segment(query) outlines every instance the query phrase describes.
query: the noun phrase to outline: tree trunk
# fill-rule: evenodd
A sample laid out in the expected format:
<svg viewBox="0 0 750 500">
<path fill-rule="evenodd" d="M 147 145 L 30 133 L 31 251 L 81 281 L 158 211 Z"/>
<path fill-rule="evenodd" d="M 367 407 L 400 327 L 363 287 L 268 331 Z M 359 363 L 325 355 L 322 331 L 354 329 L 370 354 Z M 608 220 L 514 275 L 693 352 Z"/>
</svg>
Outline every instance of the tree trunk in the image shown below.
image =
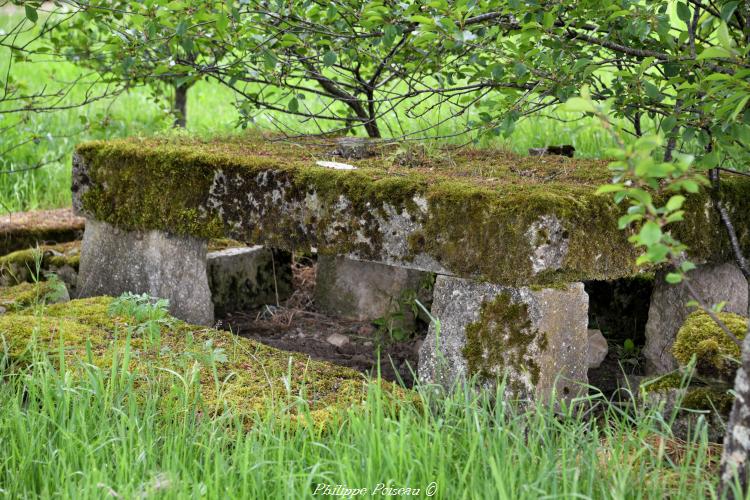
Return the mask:
<svg viewBox="0 0 750 500">
<path fill-rule="evenodd" d="M 743 342 L 741 357 L 741 364 L 736 375 L 734 389 L 736 396 L 728 422 L 721 463 L 719 496 L 729 499 L 745 498 L 748 491 L 748 484 L 750 448 L 750 319 L 747 333 Z M 732 487 L 736 482 L 741 490 L 736 492 Z M 748 292 L 750 297 L 750 280 L 748 286 Z M 750 303 L 747 313 L 750 318 Z"/>
<path fill-rule="evenodd" d="M 187 98 L 187 93 L 190 85 L 183 83 L 183 84 L 174 86 L 174 92 L 173 113 L 175 117 L 173 127 L 186 128 Z"/>
</svg>

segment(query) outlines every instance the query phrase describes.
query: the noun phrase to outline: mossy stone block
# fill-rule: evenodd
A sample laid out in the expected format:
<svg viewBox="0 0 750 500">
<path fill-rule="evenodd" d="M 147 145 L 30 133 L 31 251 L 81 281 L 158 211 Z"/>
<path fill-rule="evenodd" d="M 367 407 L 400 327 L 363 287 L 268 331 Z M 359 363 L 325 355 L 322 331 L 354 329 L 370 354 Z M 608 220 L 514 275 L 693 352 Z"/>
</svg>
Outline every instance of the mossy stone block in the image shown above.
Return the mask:
<svg viewBox="0 0 750 500">
<path fill-rule="evenodd" d="M 673 354 L 672 348 L 680 328 L 686 320 L 692 309 L 687 305 L 693 298 L 684 284 L 672 285 L 665 281 L 663 272 L 658 272 L 649 307 L 648 319 L 645 330 L 646 341 L 643 351 L 646 362 L 646 368 L 649 374 L 663 374 L 676 370 L 680 364 Z M 722 264 L 711 264 L 701 265 L 690 273 L 689 278 L 692 287 L 705 302 L 709 304 L 726 302 L 724 310 L 728 312 L 745 314 L 748 306 L 748 291 L 747 282 L 736 264 L 731 262 Z"/>
<path fill-rule="evenodd" d="M 510 287 L 438 275 L 435 283 L 432 313 L 440 322 L 432 324 L 420 351 L 418 372 L 422 382 L 439 384 L 446 387 L 472 379 L 491 390 L 505 377 L 507 397 L 527 399 L 572 398 L 586 391 L 588 350 L 588 297 L 581 282 L 562 287 L 548 288 Z"/>
</svg>

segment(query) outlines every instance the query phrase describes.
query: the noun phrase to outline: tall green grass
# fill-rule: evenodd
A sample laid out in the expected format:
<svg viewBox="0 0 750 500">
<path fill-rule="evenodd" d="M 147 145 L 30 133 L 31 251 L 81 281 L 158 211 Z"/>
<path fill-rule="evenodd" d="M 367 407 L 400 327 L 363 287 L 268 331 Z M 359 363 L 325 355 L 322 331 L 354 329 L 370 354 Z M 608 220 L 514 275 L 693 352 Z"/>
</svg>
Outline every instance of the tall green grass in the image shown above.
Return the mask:
<svg viewBox="0 0 750 500">
<path fill-rule="evenodd" d="M 705 429 L 700 427 L 687 443 L 672 438 L 660 413 L 637 408 L 627 412 L 601 401 L 598 413 L 539 405 L 522 413 L 509 403 L 494 404 L 490 397 L 462 389 L 439 397 L 429 387 L 419 388 L 419 404 L 401 404 L 386 399 L 375 379 L 364 402 L 322 429 L 294 422 L 274 401 L 249 424 L 238 420 L 229 411 L 215 418 L 202 406 L 188 365 L 184 373 L 166 372 L 154 365 L 142 371 L 151 375 L 136 378 L 125 366 L 138 353 L 125 350 L 114 357 L 111 367 L 103 370 L 67 358 L 62 348 L 50 358 L 36 353 L 25 366 L 12 365 L 8 356 L 0 356 L 0 498 L 312 498 L 325 487 L 368 488 L 368 497 L 381 484 L 396 488 L 420 488 L 423 499 L 428 488 L 435 488 L 434 498 L 456 499 L 623 498 L 710 498 L 716 486 L 716 449 L 707 443 Z"/>
</svg>

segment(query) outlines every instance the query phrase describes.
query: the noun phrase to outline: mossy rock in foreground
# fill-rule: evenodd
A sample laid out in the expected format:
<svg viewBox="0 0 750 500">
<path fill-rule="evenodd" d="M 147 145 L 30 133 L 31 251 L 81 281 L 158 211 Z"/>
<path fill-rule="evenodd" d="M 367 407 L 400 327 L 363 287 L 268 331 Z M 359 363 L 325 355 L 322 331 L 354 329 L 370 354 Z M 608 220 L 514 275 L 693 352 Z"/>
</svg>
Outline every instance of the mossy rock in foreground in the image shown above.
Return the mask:
<svg viewBox="0 0 750 500">
<path fill-rule="evenodd" d="M 185 376 L 198 376 L 200 397 L 207 410 L 219 414 L 229 407 L 245 419 L 272 406 L 295 415 L 303 400 L 316 424 L 326 423 L 334 413 L 361 403 L 367 394 L 368 381 L 362 374 L 351 369 L 309 359 L 306 355 L 281 351 L 227 332 L 191 325 L 171 318 L 154 332 L 140 331 L 130 318 L 110 315 L 109 307 L 113 299 L 108 297 L 96 297 L 47 306 L 43 311 L 23 309 L 0 316 L 0 336 L 7 347 L 14 366 L 25 366 L 40 353 L 48 355 L 51 362 L 58 363 L 61 347 L 64 352 L 67 366 L 76 374 L 84 369 L 84 363 L 91 363 L 109 374 L 115 354 L 119 360 L 128 349 L 129 353 L 129 371 L 135 375 L 137 387 L 153 390 L 153 381 L 173 377 L 172 381 L 157 385 L 162 389 L 181 382 L 170 371 Z M 384 392 L 398 399 L 408 399 L 410 392 L 383 381 Z"/>
<path fill-rule="evenodd" d="M 672 351 L 676 359 L 681 366 L 686 366 L 690 361 L 692 356 L 696 356 L 696 373 L 701 377 L 731 383 L 734 379 L 737 367 L 737 362 L 740 358 L 740 348 L 733 341 L 708 314 L 702 311 L 697 311 L 690 314 L 678 332 Z M 747 332 L 748 322 L 747 318 L 731 313 L 718 313 L 719 318 L 735 336 L 738 340 L 743 340 Z"/>
</svg>

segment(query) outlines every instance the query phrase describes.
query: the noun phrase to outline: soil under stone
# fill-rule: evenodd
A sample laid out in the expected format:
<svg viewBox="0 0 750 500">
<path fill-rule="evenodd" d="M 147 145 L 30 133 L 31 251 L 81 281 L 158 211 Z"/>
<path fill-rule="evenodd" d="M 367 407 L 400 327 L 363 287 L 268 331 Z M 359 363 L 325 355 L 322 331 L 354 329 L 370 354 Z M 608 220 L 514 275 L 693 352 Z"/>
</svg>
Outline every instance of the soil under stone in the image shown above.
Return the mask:
<svg viewBox="0 0 750 500">
<path fill-rule="evenodd" d="M 305 353 L 313 359 L 327 361 L 376 375 L 379 368 L 382 379 L 401 382 L 411 388 L 415 382 L 419 348 L 426 333 L 426 325 L 420 324 L 414 337 L 405 341 L 394 341 L 388 334 L 367 321 L 355 321 L 327 316 L 316 311 L 313 296 L 315 281 L 315 264 L 310 258 L 296 258 L 293 267 L 294 294 L 280 305 L 267 305 L 255 310 L 232 312 L 219 319 L 219 326 L 241 336 L 253 339 L 279 349 Z"/>
</svg>

